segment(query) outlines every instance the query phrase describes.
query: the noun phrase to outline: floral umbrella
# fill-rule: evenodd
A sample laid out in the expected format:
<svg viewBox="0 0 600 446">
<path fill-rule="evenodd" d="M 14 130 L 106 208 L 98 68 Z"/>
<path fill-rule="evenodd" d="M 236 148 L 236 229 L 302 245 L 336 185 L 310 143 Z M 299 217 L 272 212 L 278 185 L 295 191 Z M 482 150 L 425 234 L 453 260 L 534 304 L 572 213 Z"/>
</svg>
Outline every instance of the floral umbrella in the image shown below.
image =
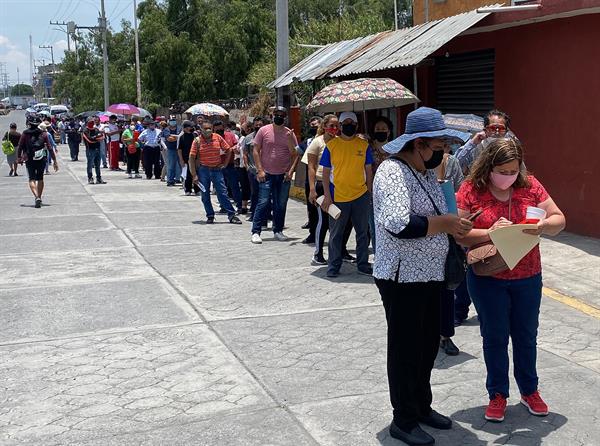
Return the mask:
<svg viewBox="0 0 600 446">
<path fill-rule="evenodd" d="M 140 110 L 135 105 L 123 103 L 113 104 L 108 107 L 107 111 L 117 114 L 130 115 L 135 115 L 139 114 Z"/>
<path fill-rule="evenodd" d="M 327 86 L 317 93 L 307 107 L 317 112 L 323 113 L 328 112 L 359 111 L 397 107 L 420 102 L 418 98 L 409 90 L 399 83 L 389 78 L 363 78 L 354 80 L 344 81 Z"/>
<path fill-rule="evenodd" d="M 192 106 L 185 111 L 185 113 L 189 113 L 193 115 L 214 116 L 228 116 L 229 114 L 225 109 L 217 105 L 210 103 L 200 103 Z"/>
</svg>

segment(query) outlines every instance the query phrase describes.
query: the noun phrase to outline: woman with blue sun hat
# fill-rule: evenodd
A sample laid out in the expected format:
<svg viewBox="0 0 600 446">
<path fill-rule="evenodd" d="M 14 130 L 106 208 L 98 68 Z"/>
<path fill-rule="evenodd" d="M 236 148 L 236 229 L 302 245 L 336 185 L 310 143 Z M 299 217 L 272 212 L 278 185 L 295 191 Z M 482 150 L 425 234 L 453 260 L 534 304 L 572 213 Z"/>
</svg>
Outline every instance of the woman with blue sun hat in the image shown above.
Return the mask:
<svg viewBox="0 0 600 446">
<path fill-rule="evenodd" d="M 460 132 L 446 128 L 442 115 L 438 110 L 422 107 L 408 114 L 404 134 L 388 143 L 382 148 L 391 155 L 379 167 L 374 179 L 373 196 L 376 235 L 378 243 L 373 275 L 384 305 L 388 329 L 387 339 L 388 343 L 387 364 L 390 398 L 393 409 L 393 420 L 390 426 L 390 435 L 410 445 L 428 445 L 434 443 L 434 438 L 420 428 L 419 423 L 439 429 L 451 429 L 451 420 L 432 409 L 431 373 L 440 342 L 440 300 L 445 287 L 445 264 L 449 246 L 448 234 L 457 237 L 465 236 L 473 227 L 469 220 L 447 213 L 447 207 L 434 170 L 443 161 L 445 144 L 449 138 L 461 137 Z"/>
</svg>

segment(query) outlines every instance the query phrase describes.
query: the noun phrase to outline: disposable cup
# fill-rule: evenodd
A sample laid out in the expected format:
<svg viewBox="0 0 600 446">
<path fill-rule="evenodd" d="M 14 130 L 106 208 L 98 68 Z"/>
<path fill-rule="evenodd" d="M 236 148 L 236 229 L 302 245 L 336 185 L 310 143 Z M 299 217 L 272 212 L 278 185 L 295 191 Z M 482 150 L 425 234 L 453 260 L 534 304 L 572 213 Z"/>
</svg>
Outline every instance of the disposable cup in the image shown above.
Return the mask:
<svg viewBox="0 0 600 446">
<path fill-rule="evenodd" d="M 546 212 L 542 209 L 536 207 L 530 206 L 531 207 L 527 207 L 526 214 L 526 219 L 529 220 L 543 220 L 546 216 Z"/>
</svg>

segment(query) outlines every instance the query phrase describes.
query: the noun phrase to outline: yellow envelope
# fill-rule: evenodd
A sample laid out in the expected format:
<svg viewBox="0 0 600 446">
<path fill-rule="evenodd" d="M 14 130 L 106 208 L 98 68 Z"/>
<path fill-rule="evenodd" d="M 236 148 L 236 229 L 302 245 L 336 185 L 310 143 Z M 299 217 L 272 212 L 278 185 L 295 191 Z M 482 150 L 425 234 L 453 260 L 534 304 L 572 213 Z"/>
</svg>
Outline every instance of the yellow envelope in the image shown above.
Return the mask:
<svg viewBox="0 0 600 446">
<path fill-rule="evenodd" d="M 537 229 L 537 224 L 515 224 L 494 230 L 489 233 L 491 239 L 500 254 L 510 269 L 514 269 L 521 259 L 527 255 L 540 241 L 540 236 L 528 234 L 521 232 L 525 229 Z"/>
</svg>

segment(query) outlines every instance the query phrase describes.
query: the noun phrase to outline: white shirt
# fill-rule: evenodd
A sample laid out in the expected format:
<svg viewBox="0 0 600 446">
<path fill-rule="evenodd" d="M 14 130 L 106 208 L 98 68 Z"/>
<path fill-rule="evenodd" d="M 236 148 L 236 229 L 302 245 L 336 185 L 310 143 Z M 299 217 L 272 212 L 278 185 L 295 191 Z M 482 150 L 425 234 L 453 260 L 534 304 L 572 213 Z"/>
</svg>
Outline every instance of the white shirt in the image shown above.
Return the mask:
<svg viewBox="0 0 600 446">
<path fill-rule="evenodd" d="M 109 123 L 104 126 L 104 132 L 107 134 L 114 131 L 118 131 L 118 125 Z M 114 134 L 109 137 L 111 142 L 115 142 L 120 140 L 120 136 L 119 133 L 115 133 L 117 134 Z"/>
</svg>

